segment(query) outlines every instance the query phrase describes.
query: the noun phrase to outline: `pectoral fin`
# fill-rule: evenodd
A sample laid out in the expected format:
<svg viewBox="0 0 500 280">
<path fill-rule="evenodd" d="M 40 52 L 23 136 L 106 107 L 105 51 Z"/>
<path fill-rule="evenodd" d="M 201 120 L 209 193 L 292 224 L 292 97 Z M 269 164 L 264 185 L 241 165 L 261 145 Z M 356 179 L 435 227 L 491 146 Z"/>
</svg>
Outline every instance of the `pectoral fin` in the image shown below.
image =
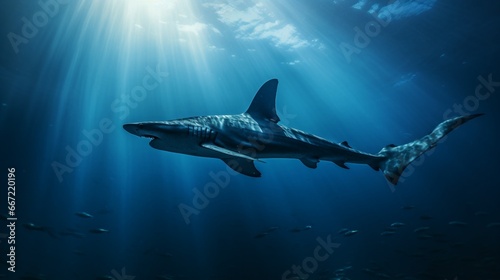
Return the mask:
<svg viewBox="0 0 500 280">
<path fill-rule="evenodd" d="M 317 168 L 317 163 L 318 165 L 319 160 L 314 158 L 300 158 L 301 162 L 306 166 L 313 169 Z"/>
<path fill-rule="evenodd" d="M 227 149 L 213 144 L 207 143 L 205 143 L 201 145 L 201 146 L 208 149 L 221 153 L 221 158 L 227 157 L 228 156 L 236 158 L 239 158 L 251 161 L 256 161 L 254 160 L 261 161 L 259 160 L 246 155 L 230 150 Z"/>
</svg>

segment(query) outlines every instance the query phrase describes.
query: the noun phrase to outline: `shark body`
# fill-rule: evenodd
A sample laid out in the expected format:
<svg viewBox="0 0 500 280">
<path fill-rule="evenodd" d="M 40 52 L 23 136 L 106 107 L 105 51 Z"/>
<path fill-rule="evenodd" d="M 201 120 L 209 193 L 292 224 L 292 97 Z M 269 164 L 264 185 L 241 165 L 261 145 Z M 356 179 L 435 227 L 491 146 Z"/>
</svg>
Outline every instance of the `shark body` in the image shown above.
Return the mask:
<svg viewBox="0 0 500 280">
<path fill-rule="evenodd" d="M 375 155 L 354 149 L 345 141 L 341 143 L 335 143 L 311 134 L 279 124 L 280 119 L 276 112 L 275 105 L 278 80 L 274 79 L 268 81 L 259 89 L 247 111 L 243 114 L 204 116 L 165 121 L 124 124 L 124 129 L 132 134 L 143 137 L 151 138 L 150 146 L 156 149 L 202 157 L 219 158 L 234 170 L 242 174 L 253 177 L 260 177 L 261 173 L 256 168 L 254 162 L 267 158 L 290 158 L 299 159 L 306 167 L 315 168 L 320 161 L 330 161 L 347 170 L 346 163 L 367 164 L 377 171 L 382 170 L 387 180 L 393 184 L 397 183 L 405 168 L 414 160 L 427 151 L 435 147 L 440 139 L 462 124 L 481 114 L 462 116 L 447 120 L 438 125 L 432 133 L 410 143 L 398 146 L 394 145 L 388 145 Z"/>
</svg>

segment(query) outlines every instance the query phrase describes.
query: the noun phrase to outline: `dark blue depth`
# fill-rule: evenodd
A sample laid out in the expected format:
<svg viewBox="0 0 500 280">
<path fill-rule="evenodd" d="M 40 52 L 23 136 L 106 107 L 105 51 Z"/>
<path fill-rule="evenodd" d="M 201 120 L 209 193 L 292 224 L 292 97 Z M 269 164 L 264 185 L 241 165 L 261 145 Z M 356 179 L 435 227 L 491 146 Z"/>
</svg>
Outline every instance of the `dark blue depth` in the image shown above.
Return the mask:
<svg viewBox="0 0 500 280">
<path fill-rule="evenodd" d="M 1 179 L 0 212 L 4 221 L 9 215 L 7 207 L 8 168 L 15 168 L 16 184 L 15 203 L 15 274 L 9 271 L 9 227 L 0 229 L 0 279 L 138 279 L 314 279 L 500 279 L 499 161 L 500 75 L 499 67 L 500 5 L 491 1 L 411 0 L 390 1 L 218 1 L 151 0 L 147 1 L 4 1 L 0 13 L 0 83 Z M 437 148 L 424 155 L 408 168 L 396 187 L 389 185 L 382 174 L 366 166 L 349 164 L 349 171 L 328 162 L 321 162 L 316 170 L 307 168 L 300 161 L 271 159 L 255 163 L 263 177 L 257 179 L 233 173 L 222 161 L 159 151 L 148 146 L 149 139 L 132 136 L 121 127 L 125 123 L 165 120 L 204 115 L 237 114 L 246 110 L 260 85 L 272 78 L 280 79 L 276 104 L 281 123 L 374 154 L 387 144 L 404 144 L 426 135 L 444 119 L 466 114 L 486 114 L 451 133 Z"/>
</svg>

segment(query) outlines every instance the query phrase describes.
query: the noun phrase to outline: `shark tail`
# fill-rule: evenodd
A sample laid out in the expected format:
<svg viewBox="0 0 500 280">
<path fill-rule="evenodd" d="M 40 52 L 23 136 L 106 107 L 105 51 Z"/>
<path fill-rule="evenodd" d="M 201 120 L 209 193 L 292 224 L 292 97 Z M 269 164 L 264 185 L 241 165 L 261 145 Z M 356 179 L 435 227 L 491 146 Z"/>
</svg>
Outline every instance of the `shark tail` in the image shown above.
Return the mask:
<svg viewBox="0 0 500 280">
<path fill-rule="evenodd" d="M 452 131 L 468 121 L 480 116 L 484 114 L 474 114 L 472 115 L 456 117 L 445 121 L 441 123 L 429 134 L 415 141 L 399 146 L 393 145 L 389 145 L 383 148 L 377 155 L 382 157 L 385 159 L 369 165 L 376 170 L 382 170 L 387 180 L 392 184 L 396 185 L 405 169 L 409 165 L 416 159 L 423 154 L 436 146 L 442 138 Z"/>
</svg>

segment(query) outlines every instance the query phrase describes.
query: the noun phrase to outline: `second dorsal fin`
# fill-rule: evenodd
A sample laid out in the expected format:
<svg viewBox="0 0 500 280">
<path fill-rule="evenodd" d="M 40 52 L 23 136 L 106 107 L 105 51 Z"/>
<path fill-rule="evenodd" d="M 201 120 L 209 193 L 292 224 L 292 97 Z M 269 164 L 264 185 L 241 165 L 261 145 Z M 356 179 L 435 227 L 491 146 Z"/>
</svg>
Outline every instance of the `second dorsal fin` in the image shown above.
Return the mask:
<svg viewBox="0 0 500 280">
<path fill-rule="evenodd" d="M 347 141 L 343 141 L 342 143 L 341 141 L 341 145 L 346 146 L 344 147 L 352 148 Z"/>
</svg>

